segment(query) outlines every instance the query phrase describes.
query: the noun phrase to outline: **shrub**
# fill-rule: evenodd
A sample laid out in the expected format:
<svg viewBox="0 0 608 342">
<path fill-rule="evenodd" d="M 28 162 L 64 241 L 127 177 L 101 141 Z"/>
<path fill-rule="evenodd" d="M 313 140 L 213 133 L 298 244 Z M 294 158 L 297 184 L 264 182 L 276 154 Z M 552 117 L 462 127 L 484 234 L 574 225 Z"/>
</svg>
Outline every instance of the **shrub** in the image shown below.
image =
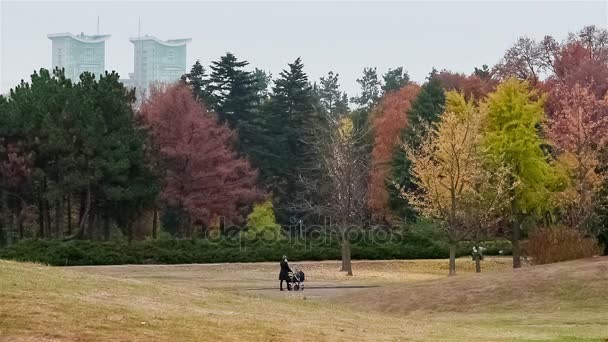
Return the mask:
<svg viewBox="0 0 608 342">
<path fill-rule="evenodd" d="M 262 232 L 267 231 L 272 235 L 278 236 L 281 229 L 280 225 L 276 223 L 275 215 L 273 205 L 271 200 L 268 200 L 262 203 L 254 205 L 252 212 L 247 216 L 247 225 L 248 229 L 257 232 Z"/>
<path fill-rule="evenodd" d="M 590 257 L 601 253 L 598 243 L 595 239 L 587 237 L 580 231 L 573 228 L 557 226 L 559 227 L 546 227 L 538 228 L 531 232 L 527 241 L 524 245 L 524 251 L 526 255 L 531 257 L 534 264 L 544 264 Z"/>
</svg>

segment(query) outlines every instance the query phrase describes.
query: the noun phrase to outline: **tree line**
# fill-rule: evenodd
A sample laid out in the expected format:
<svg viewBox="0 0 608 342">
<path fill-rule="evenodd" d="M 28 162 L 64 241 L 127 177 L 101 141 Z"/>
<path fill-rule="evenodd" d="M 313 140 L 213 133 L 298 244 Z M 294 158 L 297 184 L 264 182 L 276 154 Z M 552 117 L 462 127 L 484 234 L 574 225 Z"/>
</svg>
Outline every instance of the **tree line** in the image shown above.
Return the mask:
<svg viewBox="0 0 608 342">
<path fill-rule="evenodd" d="M 228 53 L 206 68 L 198 60 L 177 84 L 155 86 L 145 98 L 136 99 L 134 90 L 125 88 L 114 71 L 98 77 L 85 72 L 77 81 L 66 79 L 61 70 L 39 70 L 0 99 L 0 246 L 25 238 L 106 240 L 118 235 L 130 240 L 169 234 L 178 237 L 193 237 L 231 225 L 257 225 L 329 224 L 339 231 L 346 260 L 349 252 L 346 226 L 396 225 L 424 218 L 437 222 L 451 243 L 506 235 L 513 242 L 514 266 L 519 266 L 518 242 L 528 229 L 537 225 L 562 225 L 582 230 L 589 236 L 605 236 L 608 184 L 605 176 L 608 103 L 608 32 L 590 25 L 561 42 L 549 36 L 539 41 L 522 36 L 495 66 L 476 67 L 470 75 L 434 68 L 422 85 L 411 81 L 404 67 L 394 68 L 379 76 L 376 68 L 365 68 L 357 81 L 361 92 L 352 98 L 340 89 L 339 74 L 330 72 L 316 81 L 310 80 L 299 57 L 275 77 Z"/>
</svg>

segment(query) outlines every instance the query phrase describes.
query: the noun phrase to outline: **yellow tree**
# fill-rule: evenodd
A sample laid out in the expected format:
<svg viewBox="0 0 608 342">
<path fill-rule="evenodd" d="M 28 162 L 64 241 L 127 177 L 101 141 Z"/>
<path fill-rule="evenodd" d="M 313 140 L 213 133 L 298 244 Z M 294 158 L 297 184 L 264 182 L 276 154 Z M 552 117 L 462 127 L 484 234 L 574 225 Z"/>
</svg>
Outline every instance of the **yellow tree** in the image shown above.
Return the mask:
<svg viewBox="0 0 608 342">
<path fill-rule="evenodd" d="M 549 206 L 549 200 L 554 188 L 559 185 L 555 170 L 549 162 L 542 147 L 545 142 L 539 135 L 538 128 L 544 120 L 544 97 L 529 86 L 527 82 L 511 78 L 499 84 L 495 92 L 489 94 L 485 104 L 484 145 L 485 153 L 492 168 L 507 168 L 509 175 L 509 182 L 511 190 L 510 212 L 511 224 L 511 238 L 514 268 L 521 268 L 519 240 L 520 236 L 521 224 L 528 219 L 543 213 Z"/>
<path fill-rule="evenodd" d="M 468 237 L 477 229 L 487 226 L 489 219 L 479 220 L 475 219 L 499 211 L 503 202 L 498 199 L 507 192 L 503 191 L 505 182 L 501 182 L 498 172 L 492 174 L 484 168 L 481 133 L 483 118 L 482 112 L 472 102 L 467 102 L 462 94 L 453 91 L 446 93 L 446 107 L 440 121 L 432 128 L 420 147 L 416 150 L 410 146 L 405 146 L 411 161 L 414 180 L 419 190 L 405 194 L 409 201 L 425 216 L 439 222 L 444 231 L 449 242 L 449 274 L 454 275 L 456 271 L 455 259 L 457 243 Z M 493 188 L 488 187 L 491 181 Z"/>
</svg>

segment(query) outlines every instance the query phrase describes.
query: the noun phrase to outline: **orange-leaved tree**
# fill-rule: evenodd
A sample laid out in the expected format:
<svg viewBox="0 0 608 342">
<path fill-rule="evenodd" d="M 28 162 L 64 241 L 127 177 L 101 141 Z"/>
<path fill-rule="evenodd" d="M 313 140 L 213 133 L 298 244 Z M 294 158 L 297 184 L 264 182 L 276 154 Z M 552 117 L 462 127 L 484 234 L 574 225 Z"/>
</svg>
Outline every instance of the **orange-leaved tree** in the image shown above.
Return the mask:
<svg viewBox="0 0 608 342">
<path fill-rule="evenodd" d="M 391 168 L 391 163 L 395 150 L 400 144 L 400 135 L 402 131 L 407 125 L 407 113 L 411 106 L 412 102 L 416 97 L 420 89 L 418 85 L 414 84 L 410 84 L 400 89 L 386 94 L 375 109 L 372 115 L 373 143 L 368 202 L 369 208 L 372 214 L 376 219 L 383 218 L 387 213 L 389 195 L 386 182 L 390 176 Z"/>
</svg>

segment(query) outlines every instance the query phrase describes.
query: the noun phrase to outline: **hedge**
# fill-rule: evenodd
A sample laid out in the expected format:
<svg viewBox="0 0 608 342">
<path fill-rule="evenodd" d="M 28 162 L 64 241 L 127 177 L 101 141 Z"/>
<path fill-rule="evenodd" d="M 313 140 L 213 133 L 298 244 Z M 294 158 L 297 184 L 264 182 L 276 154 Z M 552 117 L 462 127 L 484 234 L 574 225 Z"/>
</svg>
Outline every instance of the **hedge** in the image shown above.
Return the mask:
<svg viewBox="0 0 608 342">
<path fill-rule="evenodd" d="M 288 255 L 291 261 L 316 260 L 338 260 L 341 256 L 338 243 L 334 240 L 321 243 L 306 243 L 284 239 L 276 241 L 267 241 L 255 240 L 237 241 L 201 239 L 174 239 L 135 241 L 129 244 L 125 241 L 110 241 L 104 242 L 80 240 L 67 241 L 53 240 L 27 239 L 0 250 L 0 258 L 21 261 L 37 262 L 57 266 L 86 265 L 151 264 L 212 263 L 235 262 L 256 262 L 280 260 L 282 255 Z M 423 237 L 418 237 L 399 241 L 379 242 L 356 241 L 352 243 L 352 259 L 419 259 L 448 258 L 448 249 L 444 242 L 428 240 Z M 511 251 L 508 242 L 501 241 L 482 244 L 488 248 L 486 255 L 498 254 L 498 250 L 504 250 L 506 255 Z M 470 255 L 470 244 L 464 243 L 459 246 L 458 256 Z"/>
</svg>

